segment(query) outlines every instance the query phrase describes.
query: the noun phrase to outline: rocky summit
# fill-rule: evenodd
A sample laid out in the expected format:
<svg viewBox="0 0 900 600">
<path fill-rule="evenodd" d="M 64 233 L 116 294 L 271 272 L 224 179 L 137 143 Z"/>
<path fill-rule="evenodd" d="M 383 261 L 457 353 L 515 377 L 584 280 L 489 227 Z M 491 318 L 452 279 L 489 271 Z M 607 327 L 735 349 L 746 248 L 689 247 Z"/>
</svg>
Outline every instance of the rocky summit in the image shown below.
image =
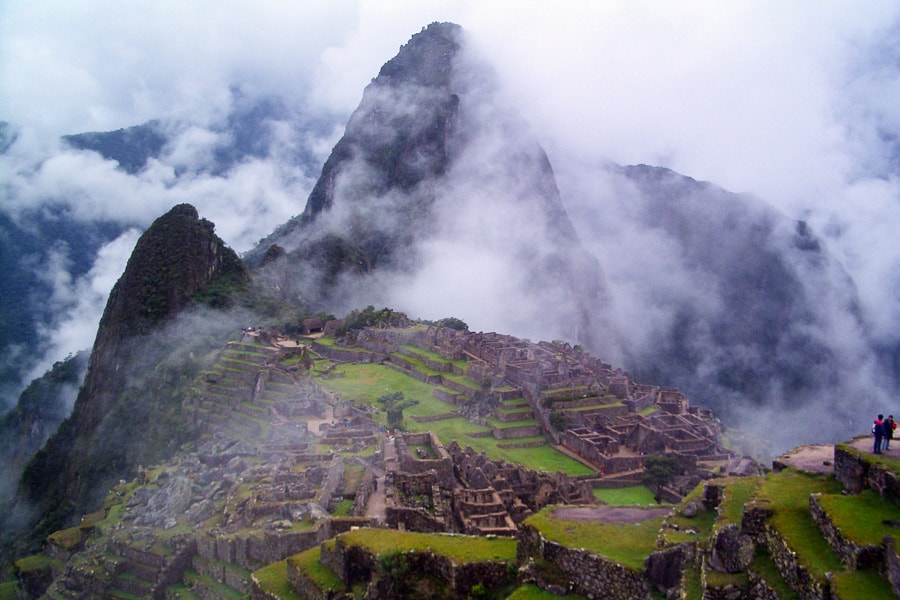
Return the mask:
<svg viewBox="0 0 900 600">
<path fill-rule="evenodd" d="M 168 418 L 181 419 L 168 408 L 176 399 L 165 397 L 164 381 L 157 381 L 139 393 L 144 368 L 163 358 L 152 355 L 162 349 L 151 337 L 164 330 L 169 321 L 195 299 L 196 294 L 217 284 L 240 287 L 247 282 L 247 271 L 240 259 L 215 235 L 213 224 L 201 218 L 191 205 L 179 205 L 158 219 L 141 237 L 122 276 L 113 289 L 102 317 L 84 381 L 70 417 L 26 467 L 18 492 L 19 506 L 23 511 L 39 507 L 39 513 L 54 522 L 70 513 L 95 504 L 106 493 L 99 490 L 139 464 L 171 453 L 170 446 L 179 436 L 189 433 L 182 427 L 164 428 Z"/>
</svg>

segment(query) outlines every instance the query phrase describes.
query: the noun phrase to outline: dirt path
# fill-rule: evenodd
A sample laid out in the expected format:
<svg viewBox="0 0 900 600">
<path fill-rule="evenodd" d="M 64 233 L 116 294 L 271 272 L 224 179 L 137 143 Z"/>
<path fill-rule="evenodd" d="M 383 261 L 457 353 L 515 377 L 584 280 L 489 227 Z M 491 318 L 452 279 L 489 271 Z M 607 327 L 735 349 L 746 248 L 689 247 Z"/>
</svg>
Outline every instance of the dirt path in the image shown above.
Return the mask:
<svg viewBox="0 0 900 600">
<path fill-rule="evenodd" d="M 370 495 L 367 502 L 365 516 L 376 519 L 380 523 L 385 522 L 386 512 L 386 496 L 385 473 L 388 471 L 393 471 L 397 469 L 397 457 L 395 448 L 393 442 L 386 440 L 383 446 L 384 450 L 383 465 L 376 465 L 374 471 L 375 476 L 376 488 Z"/>
<path fill-rule="evenodd" d="M 808 472 L 833 473 L 834 444 L 814 444 L 799 447 L 792 450 L 786 454 L 777 458 L 775 462 L 780 463 L 799 470 Z"/>
<path fill-rule="evenodd" d="M 851 446 L 861 451 L 865 452 L 872 453 L 874 449 L 874 436 L 870 435 L 868 436 L 860 436 L 850 441 Z M 886 457 L 900 459 L 900 439 L 894 438 L 891 442 L 891 446 L 889 450 L 882 452 Z"/>
<path fill-rule="evenodd" d="M 605 523 L 635 523 L 666 515 L 671 512 L 672 508 L 651 508 L 647 509 L 631 507 L 596 506 L 598 507 L 564 507 L 558 508 L 553 511 L 554 516 L 563 519 L 586 521 L 599 521 Z"/>
</svg>

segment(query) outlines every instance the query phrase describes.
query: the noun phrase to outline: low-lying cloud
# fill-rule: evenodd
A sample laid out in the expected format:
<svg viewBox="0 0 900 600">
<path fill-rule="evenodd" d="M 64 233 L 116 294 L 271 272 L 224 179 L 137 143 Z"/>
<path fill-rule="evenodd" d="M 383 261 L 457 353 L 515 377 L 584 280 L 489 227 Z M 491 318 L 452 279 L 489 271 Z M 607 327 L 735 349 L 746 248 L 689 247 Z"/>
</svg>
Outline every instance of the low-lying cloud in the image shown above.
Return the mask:
<svg viewBox="0 0 900 600">
<path fill-rule="evenodd" d="M 287 6 L 281 2 L 182 3 L 177 12 L 164 5 L 8 1 L 0 11 L 0 116 L 19 130 L 19 139 L 0 159 L 2 210 L 12 213 L 63 204 L 79 219 L 109 219 L 140 230 L 175 204 L 188 201 L 216 225 L 219 236 L 240 252 L 300 211 L 319 171 L 292 163 L 298 144 L 323 163 L 341 127 L 301 135 L 284 121 L 273 121 L 273 150 L 266 156 L 245 158 L 225 173 L 209 172 L 216 149 L 228 143 L 221 125 L 235 109 L 235 85 L 245 97 L 276 97 L 309 120 L 342 124 L 359 102 L 363 88 L 408 37 L 433 20 L 451 20 L 462 25 L 476 51 L 494 65 L 503 100 L 520 112 L 543 143 L 560 178 L 563 200 L 590 250 L 603 266 L 611 293 L 609 315 L 623 341 L 608 345 L 609 360 L 625 360 L 654 343 L 654 330 L 670 328 L 677 319 L 672 303 L 712 314 L 722 310 L 715 287 L 667 237 L 650 228 L 631 227 L 629 192 L 600 168 L 607 163 L 661 165 L 737 192 L 751 192 L 791 220 L 803 219 L 851 277 L 858 293 L 860 322 L 848 322 L 835 313 L 818 335 L 856 371 L 862 389 L 881 391 L 879 367 L 857 346 L 864 335 L 891 349 L 900 343 L 900 179 L 898 173 L 900 111 L 894 101 L 900 80 L 896 49 L 900 8 L 889 2 L 843 4 L 755 2 L 713 7 L 696 4 L 583 3 L 562 9 L 548 2 L 384 2 L 347 0 Z M 383 280 L 385 301 L 424 317 L 467 316 L 472 326 L 529 336 L 555 334 L 504 305 L 517 275 L 503 277 L 510 267 L 478 232 L 497 219 L 486 206 L 498 195 L 485 188 L 459 186 L 441 192 L 460 195 L 473 209 L 444 216 L 450 231 L 421 248 L 422 276 L 406 281 Z M 44 265 L 64 317 L 41 333 L 56 341 L 43 364 L 90 342 L 96 326 L 74 327 L 90 321 L 113 271 L 112 255 L 125 252 L 131 233 L 110 243 L 83 279 L 66 278 L 64 248 L 49 254 Z M 170 144 L 139 173 L 130 176 L 97 154 L 64 147 L 59 135 L 128 127 L 154 119 L 172 125 Z M 437 295 L 437 282 L 448 274 L 459 284 Z M 841 306 L 845 298 L 823 298 L 822 311 Z M 605 212 L 585 230 L 587 209 Z M 658 294 L 668 294 L 671 304 L 657 302 Z M 861 412 L 873 404 L 859 401 Z"/>
</svg>

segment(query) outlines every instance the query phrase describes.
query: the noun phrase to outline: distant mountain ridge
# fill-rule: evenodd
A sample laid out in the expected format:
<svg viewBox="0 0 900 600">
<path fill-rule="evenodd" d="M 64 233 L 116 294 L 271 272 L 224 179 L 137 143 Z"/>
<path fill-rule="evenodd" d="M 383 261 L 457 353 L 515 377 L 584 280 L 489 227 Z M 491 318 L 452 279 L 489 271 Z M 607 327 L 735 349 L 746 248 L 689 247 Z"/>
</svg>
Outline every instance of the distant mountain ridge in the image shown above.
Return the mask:
<svg viewBox="0 0 900 600">
<path fill-rule="evenodd" d="M 744 407 L 769 405 L 787 414 L 802 408 L 818 397 L 817 406 L 847 420 L 862 407 L 844 402 L 846 396 L 865 392 L 848 378 L 847 362 L 856 361 L 849 371 L 858 375 L 860 369 L 874 368 L 872 348 L 852 355 L 843 352 L 840 345 L 864 343 L 865 334 L 853 281 L 804 222 L 788 219 L 757 198 L 733 193 L 662 168 L 642 165 L 610 168 L 613 177 L 629 190 L 620 193 L 629 205 L 630 227 L 651 234 L 677 251 L 667 258 L 674 267 L 667 274 L 685 278 L 677 284 L 690 292 L 666 293 L 672 282 L 660 285 L 652 273 L 646 273 L 642 283 L 653 300 L 647 304 L 674 314 L 671 329 L 658 331 L 651 349 L 636 348 L 628 361 L 643 376 L 659 382 L 668 382 L 714 406 L 726 418 L 736 418 Z M 578 213 L 589 224 L 603 226 L 597 219 Z M 679 296 L 688 293 L 699 299 L 693 303 Z M 831 332 L 841 326 L 845 337 L 839 338 Z M 845 389 L 845 394 L 833 394 L 836 389 Z"/>
</svg>

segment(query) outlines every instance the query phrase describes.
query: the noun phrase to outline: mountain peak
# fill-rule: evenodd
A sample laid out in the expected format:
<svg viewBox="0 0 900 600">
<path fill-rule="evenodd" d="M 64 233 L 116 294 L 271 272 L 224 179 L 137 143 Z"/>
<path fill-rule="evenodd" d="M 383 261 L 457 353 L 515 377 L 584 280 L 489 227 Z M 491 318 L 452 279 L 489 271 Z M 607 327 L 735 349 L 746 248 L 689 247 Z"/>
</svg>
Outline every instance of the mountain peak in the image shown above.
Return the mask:
<svg viewBox="0 0 900 600">
<path fill-rule="evenodd" d="M 434 22 L 415 35 L 402 47 L 396 56 L 383 65 L 377 79 L 387 80 L 393 83 L 401 82 L 430 87 L 446 87 L 451 81 L 452 61 L 460 47 L 461 26 L 455 24 Z"/>
<path fill-rule="evenodd" d="M 179 204 L 156 220 L 138 240 L 123 274 L 112 290 L 99 326 L 83 387 L 78 394 L 71 417 L 26 467 L 20 491 L 26 499 L 48 510 L 50 515 L 83 509 L 95 501 L 110 478 L 118 479 L 122 473 L 149 459 L 159 447 L 168 445 L 178 433 L 174 431 L 159 432 L 158 423 L 142 423 L 140 430 L 128 434 L 128 444 L 120 440 L 141 411 L 151 412 L 156 400 L 143 393 L 138 407 L 124 390 L 135 381 L 143 379 L 154 346 L 150 335 L 185 309 L 208 284 L 225 280 L 235 288 L 247 280 L 247 271 L 236 254 L 215 235 L 213 223 L 200 217 L 196 209 L 188 204 Z M 165 423 L 161 413 L 151 417 Z"/>
</svg>

